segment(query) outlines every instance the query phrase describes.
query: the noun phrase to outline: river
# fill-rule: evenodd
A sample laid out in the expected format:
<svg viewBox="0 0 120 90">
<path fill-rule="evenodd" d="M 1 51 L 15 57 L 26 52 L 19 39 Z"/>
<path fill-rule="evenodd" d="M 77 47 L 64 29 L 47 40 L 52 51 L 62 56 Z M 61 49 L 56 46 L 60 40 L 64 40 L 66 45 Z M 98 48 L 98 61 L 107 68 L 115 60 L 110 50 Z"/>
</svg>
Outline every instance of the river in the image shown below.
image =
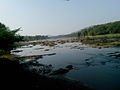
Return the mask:
<svg viewBox="0 0 120 90">
<path fill-rule="evenodd" d="M 59 44 L 53 47 L 52 47 L 37 45 L 30 48 L 26 47 L 17 48 L 17 50 L 23 50 L 23 51 L 18 53 L 14 53 L 12 54 L 22 55 L 20 56 L 38 55 L 53 53 L 56 53 L 56 55 L 46 56 L 42 56 L 44 57 L 37 60 L 37 61 L 43 64 L 52 64 L 54 70 L 59 69 L 57 68 L 62 68 L 68 65 L 73 65 L 73 69 L 69 72 L 63 75 L 60 75 L 60 77 L 66 77 L 70 79 L 76 80 L 85 85 L 89 87 L 96 88 L 94 89 L 101 90 L 120 90 L 120 57 L 117 57 L 113 55 L 116 54 L 120 53 L 120 48 L 100 48 L 102 49 L 97 48 L 93 48 L 76 42 L 77 43 L 71 43 Z M 80 48 L 74 48 L 76 47 L 82 47 Z"/>
</svg>

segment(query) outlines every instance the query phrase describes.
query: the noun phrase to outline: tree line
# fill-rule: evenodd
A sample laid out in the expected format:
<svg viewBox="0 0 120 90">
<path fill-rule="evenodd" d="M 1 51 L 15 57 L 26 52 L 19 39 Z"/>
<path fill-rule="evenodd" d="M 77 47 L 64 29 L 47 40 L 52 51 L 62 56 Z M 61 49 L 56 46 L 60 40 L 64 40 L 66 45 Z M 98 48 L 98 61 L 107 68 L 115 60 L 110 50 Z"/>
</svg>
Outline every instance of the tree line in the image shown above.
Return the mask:
<svg viewBox="0 0 120 90">
<path fill-rule="evenodd" d="M 115 34 L 120 33 L 120 21 L 115 21 L 117 22 L 105 23 L 107 24 L 96 25 L 89 27 L 85 28 L 78 32 L 78 37 L 83 36 L 91 36 L 100 35 L 111 34 Z"/>
</svg>

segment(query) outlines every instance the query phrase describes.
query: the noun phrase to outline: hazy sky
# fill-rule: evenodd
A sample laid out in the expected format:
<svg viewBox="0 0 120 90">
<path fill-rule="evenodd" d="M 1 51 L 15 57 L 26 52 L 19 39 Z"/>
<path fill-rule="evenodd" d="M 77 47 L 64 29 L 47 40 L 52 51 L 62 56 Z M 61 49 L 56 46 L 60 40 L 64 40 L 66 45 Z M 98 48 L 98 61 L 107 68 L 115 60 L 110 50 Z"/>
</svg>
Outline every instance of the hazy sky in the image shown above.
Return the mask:
<svg viewBox="0 0 120 90">
<path fill-rule="evenodd" d="M 47 35 L 53 35 L 66 34 L 77 31 L 81 29 L 92 25 L 110 22 L 118 20 L 120 20 L 120 0 L 72 0 L 68 1 L 64 0 L 0 0 L 0 21 L 12 29 L 15 29 L 21 27 L 23 31 L 20 32 L 20 34 L 25 35 L 40 35 L 38 34 Z"/>
</svg>

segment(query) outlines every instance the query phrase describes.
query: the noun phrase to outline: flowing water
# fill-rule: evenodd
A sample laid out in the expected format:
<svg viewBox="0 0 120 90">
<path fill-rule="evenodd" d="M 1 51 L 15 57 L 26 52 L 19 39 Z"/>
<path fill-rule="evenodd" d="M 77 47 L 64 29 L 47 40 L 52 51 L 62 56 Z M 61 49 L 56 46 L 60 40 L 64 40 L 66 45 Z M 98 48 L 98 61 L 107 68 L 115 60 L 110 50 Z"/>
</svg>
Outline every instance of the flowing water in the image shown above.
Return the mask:
<svg viewBox="0 0 120 90">
<path fill-rule="evenodd" d="M 80 43 L 66 43 L 64 44 L 60 44 L 56 46 L 52 47 L 36 45 L 31 48 L 23 47 L 17 49 L 23 50 L 23 52 L 15 53 L 18 55 L 24 56 L 35 55 L 40 55 L 45 54 L 56 53 L 56 55 L 46 56 L 42 56 L 44 57 L 37 60 L 37 61 L 43 64 L 53 64 L 51 65 L 55 68 L 54 69 L 62 68 L 68 65 L 73 65 L 74 68 L 69 72 L 68 73 L 63 75 L 65 77 L 75 80 L 79 81 L 87 86 L 94 88 L 95 88 L 98 90 L 120 90 L 120 57 L 117 57 L 111 54 L 120 54 L 120 48 L 101 48 L 101 49 L 89 47 L 84 45 Z M 76 48 L 71 48 L 73 47 L 77 47 L 82 47 L 78 49 Z"/>
</svg>

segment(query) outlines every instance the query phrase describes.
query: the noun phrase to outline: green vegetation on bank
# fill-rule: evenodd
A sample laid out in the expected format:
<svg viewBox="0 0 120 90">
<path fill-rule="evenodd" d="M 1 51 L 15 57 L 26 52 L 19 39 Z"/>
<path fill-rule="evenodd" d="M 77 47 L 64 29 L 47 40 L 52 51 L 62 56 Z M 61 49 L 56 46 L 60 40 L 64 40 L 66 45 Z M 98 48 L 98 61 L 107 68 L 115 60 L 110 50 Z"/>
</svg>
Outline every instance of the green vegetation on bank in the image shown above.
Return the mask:
<svg viewBox="0 0 120 90">
<path fill-rule="evenodd" d="M 91 36 L 80 37 L 79 39 L 82 43 L 91 45 L 93 47 L 120 47 L 120 34 L 109 34 L 105 35 L 101 35 Z"/>
<path fill-rule="evenodd" d="M 114 21 L 116 22 L 112 22 L 104 24 L 96 25 L 85 28 L 77 32 L 71 33 L 72 34 L 63 35 L 55 36 L 58 38 L 65 37 L 63 38 L 69 37 L 74 38 L 75 36 L 78 40 L 79 41 L 85 44 L 88 44 L 95 47 L 101 46 L 99 47 L 120 47 L 120 21 Z"/>
<path fill-rule="evenodd" d="M 120 21 L 116 21 L 114 22 L 107 23 L 105 24 L 95 25 L 82 29 L 79 31 L 64 35 L 55 36 L 54 38 L 61 38 L 66 37 L 64 38 L 69 37 L 81 37 L 79 38 L 89 36 L 103 35 L 106 35 L 111 36 L 117 34 L 115 35 L 120 34 Z M 109 34 L 111 35 L 108 35 Z"/>
<path fill-rule="evenodd" d="M 0 25 L 0 54 L 5 54 L 11 52 L 9 51 L 16 47 L 15 42 L 19 42 L 19 41 L 23 40 L 23 37 L 18 34 L 16 34 L 20 29 L 20 28 L 15 30 L 11 30 L 3 24 L 1 22 Z"/>
<path fill-rule="evenodd" d="M 105 24 L 97 25 L 83 29 L 79 32 L 78 31 L 78 36 L 80 40 L 82 43 L 91 45 L 93 47 L 120 47 L 120 21 L 115 21 L 117 22 L 113 22 Z"/>
<path fill-rule="evenodd" d="M 120 47 L 120 21 L 115 21 L 117 22 L 113 22 L 105 24 L 97 25 L 93 26 L 83 29 L 76 34 L 78 34 L 78 38 L 82 43 L 92 45 L 90 46 L 97 47 Z"/>
<path fill-rule="evenodd" d="M 86 28 L 82 29 L 79 33 L 78 31 L 78 37 L 85 36 L 91 36 L 102 35 L 111 34 L 115 34 L 120 33 L 120 21 L 115 21 L 117 22 L 113 22 L 105 24 L 97 25 Z"/>
</svg>

